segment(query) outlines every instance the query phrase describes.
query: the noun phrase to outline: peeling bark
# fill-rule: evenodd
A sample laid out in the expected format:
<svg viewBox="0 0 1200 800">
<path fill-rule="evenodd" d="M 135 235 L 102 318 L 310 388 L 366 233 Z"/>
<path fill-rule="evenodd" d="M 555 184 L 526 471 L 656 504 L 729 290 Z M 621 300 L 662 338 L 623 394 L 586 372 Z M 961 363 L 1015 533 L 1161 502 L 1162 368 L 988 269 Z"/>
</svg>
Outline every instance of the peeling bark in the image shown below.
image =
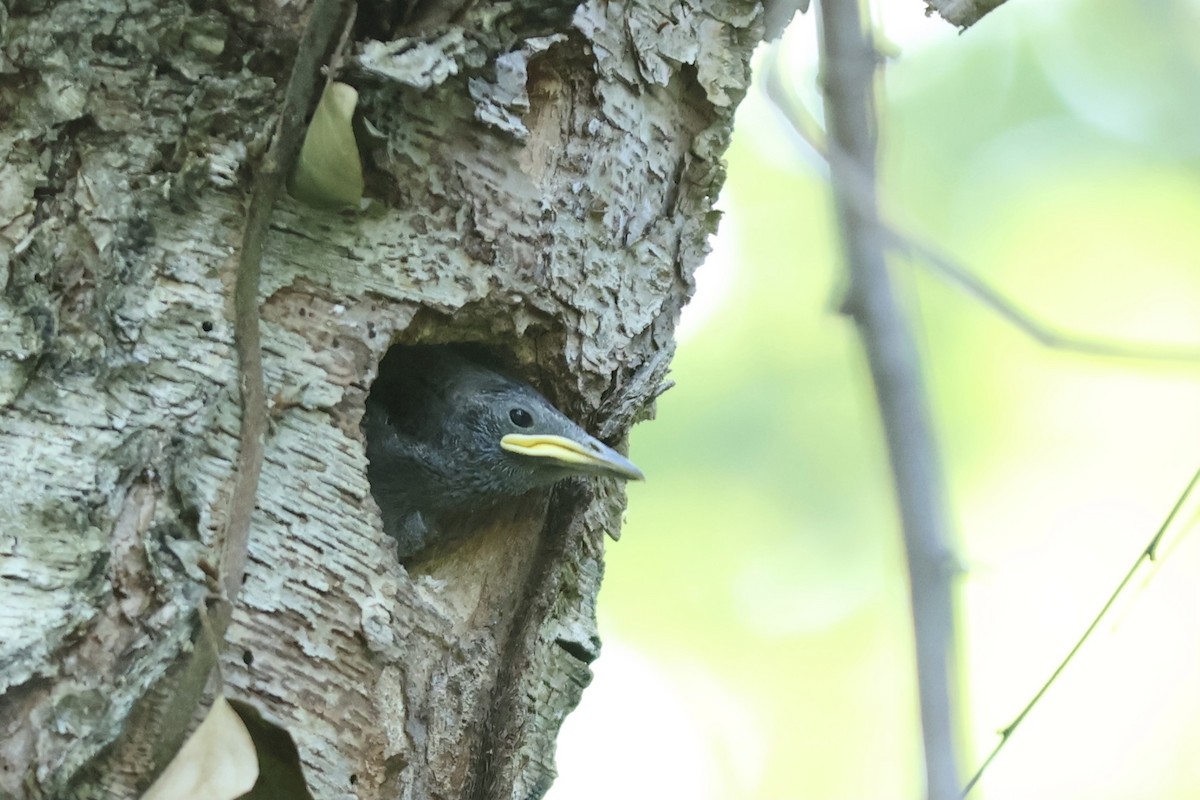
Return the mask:
<svg viewBox="0 0 1200 800">
<path fill-rule="evenodd" d="M 987 14 L 999 7 L 1006 0 L 926 0 L 929 14 L 935 12 L 948 22 L 964 30 L 975 24 Z"/>
<path fill-rule="evenodd" d="M 757 2 L 592 2 L 580 4 L 525 2 L 439 7 L 380 20 L 361 7 L 357 37 L 340 77 L 360 90 L 370 206 L 360 214 L 330 215 L 285 200 L 276 210 L 263 264 L 261 299 L 264 375 L 273 416 L 251 529 L 247 573 L 220 658 L 227 691 L 293 736 L 314 797 L 523 798 L 540 796 L 553 778 L 553 737 L 588 682 L 599 644 L 594 615 L 606 533 L 617 535 L 625 496 L 617 483 L 569 483 L 478 518 L 479 533 L 433 562 L 399 566 L 368 490 L 359 421 L 376 365 L 390 343 L 474 341 L 491 347 L 566 412 L 609 441 L 620 441 L 657 396 L 673 346 L 672 332 L 712 229 L 733 109 L 747 88 L 749 53 L 764 32 Z M 250 177 L 265 147 L 304 20 L 304 3 L 75 0 L 43 4 L 11 0 L 0 6 L 0 343 L 0 464 L 9 489 L 0 524 L 0 796 L 19 798 L 135 797 L 167 763 L 213 690 L 211 645 L 198 621 L 215 588 L 212 574 L 229 508 L 240 426 L 230 295 Z"/>
</svg>

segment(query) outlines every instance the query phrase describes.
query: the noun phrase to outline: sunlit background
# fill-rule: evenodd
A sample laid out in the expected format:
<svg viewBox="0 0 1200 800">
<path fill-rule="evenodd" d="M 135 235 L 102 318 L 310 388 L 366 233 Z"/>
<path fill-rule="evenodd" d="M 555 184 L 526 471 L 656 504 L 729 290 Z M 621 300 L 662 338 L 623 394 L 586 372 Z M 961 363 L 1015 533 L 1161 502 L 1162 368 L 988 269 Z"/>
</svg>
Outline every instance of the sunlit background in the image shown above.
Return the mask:
<svg viewBox="0 0 1200 800">
<path fill-rule="evenodd" d="M 723 205 L 727 215 L 683 327 L 671 390 L 633 435 L 632 455 L 650 479 L 632 487 L 623 539 L 611 546 L 599 613 L 605 649 L 580 707 L 563 726 L 553 800 L 917 799 L 923 787 L 903 555 L 870 385 L 852 326 L 835 313 L 840 276 L 823 167 L 756 88 L 739 111 Z M 924 15 L 920 0 L 880 0 L 884 37 L 891 43 L 882 99 L 884 205 L 900 228 L 947 251 L 1035 316 L 1066 331 L 1145 343 L 1200 345 L 1200 4 L 1193 0 L 1013 0 L 963 35 Z M 946 464 L 961 557 L 963 769 L 971 773 L 1065 653 L 1148 542 L 1200 460 L 1200 365 L 1162 365 L 1074 355 L 1042 348 L 993 313 L 910 263 L 895 262 L 894 272 L 920 338 Z M 990 768 L 973 797 L 1070 800 L 1193 800 L 1200 796 L 1200 537 L 1192 511 Z M 786 63 L 799 95 L 817 117 L 815 37 L 811 14 L 785 36 Z"/>
</svg>

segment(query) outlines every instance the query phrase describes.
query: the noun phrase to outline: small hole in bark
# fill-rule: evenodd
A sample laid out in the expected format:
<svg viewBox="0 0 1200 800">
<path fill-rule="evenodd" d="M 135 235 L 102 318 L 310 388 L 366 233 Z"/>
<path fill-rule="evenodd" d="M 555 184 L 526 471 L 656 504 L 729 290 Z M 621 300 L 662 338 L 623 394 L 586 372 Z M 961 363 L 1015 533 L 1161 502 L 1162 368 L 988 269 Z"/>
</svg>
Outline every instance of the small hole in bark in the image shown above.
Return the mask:
<svg viewBox="0 0 1200 800">
<path fill-rule="evenodd" d="M 584 664 L 590 664 L 594 662 L 597 655 L 597 651 L 590 648 L 583 643 L 563 638 L 557 638 L 555 644 L 572 657 Z"/>
<path fill-rule="evenodd" d="M 242 658 L 243 662 L 247 667 L 252 666 L 254 659 L 253 653 L 249 649 L 245 649 L 242 654 Z"/>
<path fill-rule="evenodd" d="M 210 321 L 206 320 L 202 322 L 201 327 L 204 332 L 211 332 L 214 328 L 214 324 Z"/>
<path fill-rule="evenodd" d="M 43 277 L 41 273 L 35 273 L 33 277 L 33 282 L 40 284 L 43 282 Z"/>
<path fill-rule="evenodd" d="M 337 336 L 331 339 L 331 347 L 336 348 L 340 348 L 340 340 Z"/>
<path fill-rule="evenodd" d="M 351 774 L 349 780 L 349 781 L 351 785 L 355 785 L 357 783 L 358 779 L 357 775 L 355 774 Z"/>
</svg>

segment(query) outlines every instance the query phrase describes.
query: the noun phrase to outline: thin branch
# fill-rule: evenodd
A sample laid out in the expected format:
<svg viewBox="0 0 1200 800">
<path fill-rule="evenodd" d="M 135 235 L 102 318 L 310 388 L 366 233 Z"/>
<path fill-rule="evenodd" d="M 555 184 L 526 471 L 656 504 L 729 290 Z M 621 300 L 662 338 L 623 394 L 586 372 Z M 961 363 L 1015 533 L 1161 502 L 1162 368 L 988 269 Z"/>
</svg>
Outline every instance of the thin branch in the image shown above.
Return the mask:
<svg viewBox="0 0 1200 800">
<path fill-rule="evenodd" d="M 956 562 L 951 549 L 942 471 L 915 344 L 894 296 L 885 258 L 887 235 L 879 220 L 876 190 L 876 126 L 874 84 L 877 55 L 860 14 L 858 0 L 826 0 L 820 4 L 821 68 L 830 143 L 829 163 L 838 221 L 850 279 L 842 309 L 856 322 L 866 351 L 886 436 L 905 543 L 909 574 L 928 797 L 932 800 L 951 800 L 959 795 L 952 699 L 952 667 L 955 663 L 953 602 L 951 584 Z"/>
<path fill-rule="evenodd" d="M 935 276 L 965 293 L 1043 346 L 1053 349 L 1095 356 L 1143 361 L 1200 363 L 1200 347 L 1130 343 L 1065 333 L 1038 319 L 974 274 L 972 270 L 930 243 L 921 240 L 891 223 L 884 221 L 882 225 L 888 249 L 911 258 Z M 765 86 L 768 97 L 802 139 L 820 156 L 828 161 L 831 145 L 819 122 L 786 86 L 778 51 L 776 47 L 766 62 Z M 851 199 L 860 204 L 874 202 L 873 187 L 859 174 L 847 182 L 853 191 Z"/>
<path fill-rule="evenodd" d="M 321 67 L 349 11 L 349 0 L 314 0 L 308 22 L 300 42 L 271 145 L 258 168 L 243 231 L 234 290 L 235 342 L 239 363 L 239 383 L 242 413 L 236 473 L 225 530 L 221 567 L 226 600 L 232 604 L 244 580 L 250 524 L 255 506 L 268 420 L 263 376 L 258 301 L 262 253 L 272 211 L 304 139 L 304 117 L 311 104 Z"/>
<path fill-rule="evenodd" d="M 1017 716 L 999 732 L 1001 737 L 991 752 L 965 786 L 960 797 L 964 800 L 977 784 L 992 762 L 1007 743 L 1017 728 L 1042 698 L 1084 645 L 1123 592 L 1143 563 L 1155 560 L 1161 542 L 1181 509 L 1200 481 L 1200 468 L 1192 477 L 1166 518 L 1115 589 L 1075 644 Z"/>
<path fill-rule="evenodd" d="M 1050 348 L 1089 355 L 1145 361 L 1200 363 L 1200 348 L 1181 346 L 1126 343 L 1063 333 L 1034 318 L 1010 300 L 976 276 L 969 270 L 935 247 L 904 234 L 888 226 L 884 231 L 891 249 L 919 260 L 936 275 L 968 294 L 1040 344 Z"/>
<path fill-rule="evenodd" d="M 828 141 L 820 122 L 797 97 L 787 84 L 782 63 L 782 46 L 777 42 L 771 46 L 765 61 L 764 87 L 769 100 L 784 116 L 795 132 L 823 159 L 828 161 Z"/>
</svg>

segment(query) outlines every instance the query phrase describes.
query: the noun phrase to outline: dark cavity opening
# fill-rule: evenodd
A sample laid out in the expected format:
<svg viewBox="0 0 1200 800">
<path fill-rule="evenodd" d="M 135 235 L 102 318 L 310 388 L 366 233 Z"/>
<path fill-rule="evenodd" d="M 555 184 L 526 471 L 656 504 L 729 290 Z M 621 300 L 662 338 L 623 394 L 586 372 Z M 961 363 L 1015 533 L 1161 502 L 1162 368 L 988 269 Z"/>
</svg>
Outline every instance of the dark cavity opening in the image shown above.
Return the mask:
<svg viewBox="0 0 1200 800">
<path fill-rule="evenodd" d="M 641 474 L 627 459 L 593 437 L 554 406 L 533 387 L 504 368 L 496 353 L 480 346 L 462 343 L 451 345 L 394 345 L 381 361 L 378 376 L 368 394 L 362 425 L 368 460 L 368 479 L 381 514 L 384 531 L 396 540 L 402 561 L 458 540 L 482 527 L 484 512 L 500 514 L 510 522 L 534 520 L 545 514 L 545 490 L 564 478 L 594 475 L 627 480 L 641 478 Z"/>
</svg>

